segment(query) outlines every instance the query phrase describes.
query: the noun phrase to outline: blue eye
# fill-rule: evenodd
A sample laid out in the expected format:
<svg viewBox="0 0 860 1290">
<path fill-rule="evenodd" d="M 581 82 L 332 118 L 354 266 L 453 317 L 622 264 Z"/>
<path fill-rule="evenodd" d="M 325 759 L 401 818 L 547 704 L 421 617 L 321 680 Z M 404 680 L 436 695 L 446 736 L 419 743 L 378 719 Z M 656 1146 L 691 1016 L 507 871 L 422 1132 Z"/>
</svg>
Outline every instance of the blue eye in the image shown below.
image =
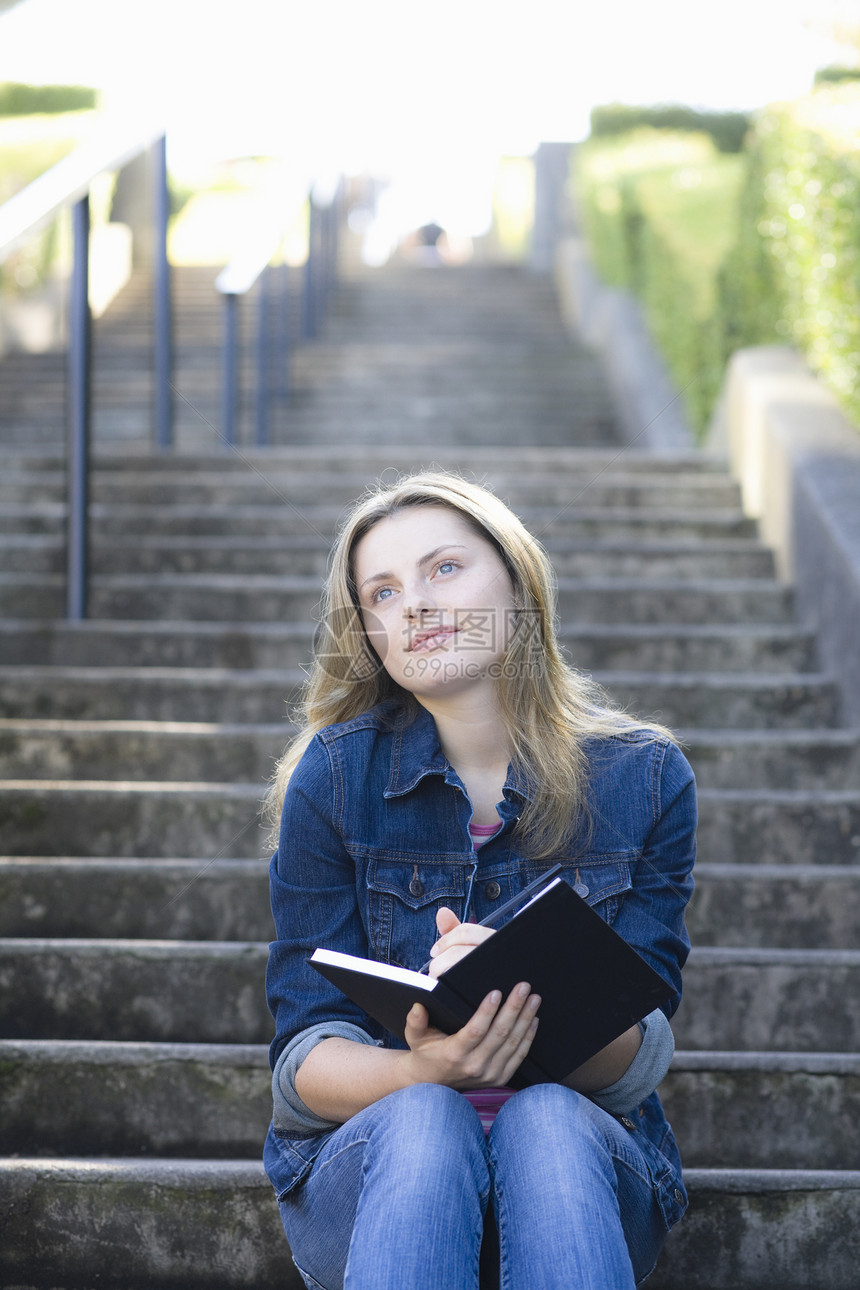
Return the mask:
<svg viewBox="0 0 860 1290">
<path fill-rule="evenodd" d="M 383 586 L 375 591 L 372 597 L 373 602 L 375 603 L 391 594 L 391 589 Z"/>
<path fill-rule="evenodd" d="M 438 567 L 438 572 L 443 572 L 447 569 L 450 570 L 456 567 L 456 562 L 451 560 L 447 560 L 440 563 Z"/>
</svg>

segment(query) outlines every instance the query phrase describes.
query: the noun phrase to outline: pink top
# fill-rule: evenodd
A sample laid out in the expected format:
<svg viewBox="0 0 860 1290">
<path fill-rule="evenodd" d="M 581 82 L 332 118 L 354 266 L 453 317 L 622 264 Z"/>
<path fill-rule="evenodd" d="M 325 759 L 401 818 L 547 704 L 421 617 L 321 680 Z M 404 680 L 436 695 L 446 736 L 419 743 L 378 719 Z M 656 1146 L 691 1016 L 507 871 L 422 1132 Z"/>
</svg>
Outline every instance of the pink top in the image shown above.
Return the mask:
<svg viewBox="0 0 860 1290">
<path fill-rule="evenodd" d="M 500 1108 L 513 1094 L 514 1089 L 506 1088 L 486 1088 L 465 1093 L 464 1095 L 477 1111 L 485 1133 L 487 1135 Z M 503 826 L 500 819 L 496 824 L 486 826 L 469 823 L 469 831 L 473 845 L 476 850 L 482 845 Z"/>
</svg>

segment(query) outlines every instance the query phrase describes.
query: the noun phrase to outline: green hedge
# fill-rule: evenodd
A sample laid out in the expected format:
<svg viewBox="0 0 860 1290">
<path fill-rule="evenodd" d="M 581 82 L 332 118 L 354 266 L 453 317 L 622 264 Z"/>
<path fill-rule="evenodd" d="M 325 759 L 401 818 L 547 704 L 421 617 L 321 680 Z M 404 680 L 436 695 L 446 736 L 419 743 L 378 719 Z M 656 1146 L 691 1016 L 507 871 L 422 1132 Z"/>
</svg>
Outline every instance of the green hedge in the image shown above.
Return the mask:
<svg viewBox="0 0 860 1290">
<path fill-rule="evenodd" d="M 701 433 L 708 422 L 725 369 L 723 348 L 712 322 L 718 303 L 719 270 L 731 247 L 737 223 L 737 208 L 747 163 L 742 155 L 720 153 L 709 136 L 643 128 L 625 136 L 589 140 L 578 150 L 577 183 L 583 222 L 599 274 L 609 283 L 632 291 L 641 299 L 649 327 L 680 390 L 691 424 Z"/>
<path fill-rule="evenodd" d="M 815 86 L 829 83 L 860 80 L 860 67 L 829 66 L 816 71 L 814 77 Z"/>
<path fill-rule="evenodd" d="M 741 201 L 737 243 L 721 274 L 721 305 L 727 352 L 740 345 L 777 342 L 794 344 L 832 388 L 850 417 L 860 424 L 860 161 L 855 142 L 860 130 L 860 84 L 844 83 L 820 89 L 807 99 L 763 112 L 750 139 L 748 180 Z"/>
<path fill-rule="evenodd" d="M 778 343 L 795 345 L 831 386 L 850 417 L 860 424 L 860 160 L 855 143 L 860 133 L 860 83 L 825 84 L 806 98 L 770 108 L 758 115 L 741 154 L 719 153 L 711 136 L 641 128 L 625 135 L 593 137 L 578 149 L 577 184 L 585 229 L 599 273 L 609 283 L 631 290 L 641 299 L 649 327 L 682 394 L 691 422 L 700 434 L 709 422 L 729 356 L 740 346 Z"/>
<path fill-rule="evenodd" d="M 715 112 L 699 111 L 683 105 L 669 104 L 650 106 L 632 106 L 618 103 L 593 107 L 590 116 L 590 132 L 592 138 L 624 134 L 640 127 L 706 134 L 710 136 L 719 150 L 725 152 L 741 152 L 750 121 L 748 114 L 737 112 Z"/>
<path fill-rule="evenodd" d="M 92 109 L 97 106 L 97 90 L 88 87 L 60 85 L 35 85 L 10 82 L 0 83 L 0 117 L 39 114 L 51 114 Z"/>
</svg>

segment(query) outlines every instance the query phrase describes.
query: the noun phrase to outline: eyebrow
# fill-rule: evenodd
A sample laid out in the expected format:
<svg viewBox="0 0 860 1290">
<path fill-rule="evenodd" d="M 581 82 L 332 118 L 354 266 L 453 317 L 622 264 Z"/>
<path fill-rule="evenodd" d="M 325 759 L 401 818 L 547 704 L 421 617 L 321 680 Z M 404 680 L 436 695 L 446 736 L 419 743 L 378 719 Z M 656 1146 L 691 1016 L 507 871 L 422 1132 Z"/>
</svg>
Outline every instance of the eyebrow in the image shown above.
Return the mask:
<svg viewBox="0 0 860 1290">
<path fill-rule="evenodd" d="M 466 549 L 465 544 L 445 543 L 432 550 L 418 560 L 418 567 L 422 567 L 430 562 L 445 550 Z M 363 581 L 358 588 L 360 592 L 370 585 L 393 578 L 394 574 L 388 570 L 371 576 Z"/>
</svg>

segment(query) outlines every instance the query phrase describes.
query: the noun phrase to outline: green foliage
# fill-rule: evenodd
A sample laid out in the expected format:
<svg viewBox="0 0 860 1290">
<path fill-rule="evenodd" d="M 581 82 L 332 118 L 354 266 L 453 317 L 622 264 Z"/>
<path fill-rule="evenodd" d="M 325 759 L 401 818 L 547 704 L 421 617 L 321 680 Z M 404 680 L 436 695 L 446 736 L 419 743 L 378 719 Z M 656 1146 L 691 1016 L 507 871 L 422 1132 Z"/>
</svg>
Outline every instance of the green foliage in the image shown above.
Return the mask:
<svg viewBox="0 0 860 1290">
<path fill-rule="evenodd" d="M 814 86 L 831 83 L 860 80 L 860 67 L 829 66 L 815 71 Z"/>
<path fill-rule="evenodd" d="M 635 293 L 641 299 L 648 324 L 682 395 L 692 426 L 703 432 L 720 388 L 725 359 L 719 332 L 715 334 L 712 320 L 718 309 L 719 270 L 732 244 L 737 222 L 737 207 L 745 174 L 746 158 L 718 152 L 709 136 L 641 129 L 625 136 L 590 140 L 579 150 L 578 183 L 584 226 L 598 269 L 604 280 Z"/>
<path fill-rule="evenodd" d="M 709 421 L 728 358 L 738 347 L 774 343 L 795 345 L 834 391 L 851 419 L 860 422 L 860 107 L 860 85 L 855 81 L 824 85 L 805 98 L 770 108 L 758 116 L 741 155 L 720 154 L 707 136 L 641 128 L 623 135 L 594 137 L 579 148 L 577 185 L 585 230 L 598 271 L 608 283 L 633 291 L 641 300 L 650 329 L 683 396 L 692 424 L 701 432 Z"/>
<path fill-rule="evenodd" d="M 810 99 L 768 110 L 758 122 L 750 143 L 750 171 L 742 201 L 737 243 L 724 268 L 721 286 L 728 349 L 749 343 L 790 342 L 803 352 L 810 364 L 832 388 L 850 416 L 860 423 L 860 161 L 853 143 L 860 126 L 860 84 L 845 84 L 815 93 Z"/>
<path fill-rule="evenodd" d="M 745 136 L 750 124 L 750 118 L 742 112 L 715 112 L 699 111 L 683 105 L 669 104 L 646 106 L 634 106 L 618 103 L 593 107 L 590 118 L 592 138 L 624 134 L 641 127 L 655 129 L 708 134 L 720 151 L 734 153 L 742 151 Z"/>
<path fill-rule="evenodd" d="M 91 109 L 97 107 L 97 90 L 82 86 L 56 85 L 36 85 L 7 82 L 0 84 L 0 117 L 29 115 L 43 113 L 50 114 Z"/>
</svg>

